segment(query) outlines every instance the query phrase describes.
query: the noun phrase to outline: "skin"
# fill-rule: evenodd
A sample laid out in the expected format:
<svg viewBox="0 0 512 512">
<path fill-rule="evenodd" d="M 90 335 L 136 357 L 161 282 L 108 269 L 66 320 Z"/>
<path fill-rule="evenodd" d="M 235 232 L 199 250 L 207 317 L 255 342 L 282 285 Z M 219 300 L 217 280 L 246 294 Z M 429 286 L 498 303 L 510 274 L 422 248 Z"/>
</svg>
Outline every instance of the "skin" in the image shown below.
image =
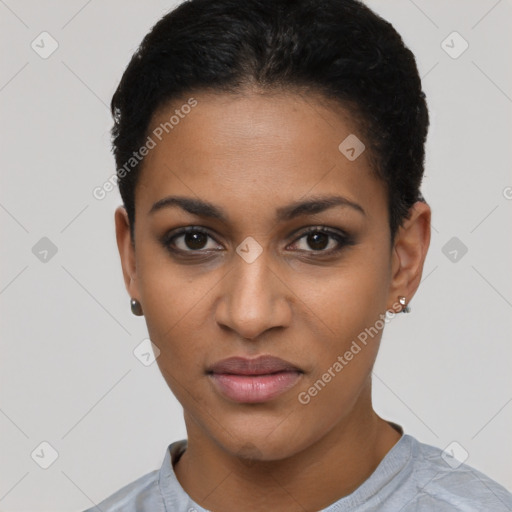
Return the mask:
<svg viewBox="0 0 512 512">
<path fill-rule="evenodd" d="M 115 211 L 116 234 L 127 292 L 142 304 L 150 338 L 161 352 L 156 361 L 168 385 L 183 406 L 189 446 L 174 468 L 181 486 L 200 505 L 212 511 L 314 511 L 325 507 L 361 486 L 401 436 L 373 411 L 371 399 L 371 373 L 380 343 L 382 329 L 306 404 L 299 403 L 298 394 L 309 389 L 350 347 L 359 334 L 374 324 L 386 310 L 397 311 L 398 295 L 411 300 L 419 284 L 430 239 L 430 207 L 418 201 L 391 244 L 385 186 L 371 171 L 368 149 L 351 162 L 337 148 L 350 133 L 365 141 L 346 110 L 311 93 L 284 92 L 269 94 L 247 89 L 243 94 L 200 93 L 192 95 L 199 103 L 146 157 L 136 190 L 135 248 L 132 244 L 126 212 L 122 206 Z M 278 356 L 304 371 L 296 386 L 271 401 L 257 404 L 237 404 L 217 392 L 204 370 L 216 361 L 233 356 L 253 357 L 264 354 Z M 275 221 L 275 210 L 295 201 L 334 194 L 343 196 L 364 208 L 364 214 L 346 205 L 285 221 Z M 175 206 L 148 213 L 155 202 L 171 194 L 207 200 L 225 211 L 229 222 L 194 216 Z M 187 253 L 176 257 L 160 241 L 165 234 L 186 226 L 202 226 L 210 236 L 195 244 L 181 235 L 173 244 Z M 302 232 L 311 226 L 349 233 L 355 243 L 341 246 L 332 238 L 320 239 L 320 245 Z M 238 255 L 235 249 L 250 235 L 261 245 L 262 253 L 250 264 Z M 152 128 L 167 120 L 187 98 L 154 114 Z"/>
</svg>

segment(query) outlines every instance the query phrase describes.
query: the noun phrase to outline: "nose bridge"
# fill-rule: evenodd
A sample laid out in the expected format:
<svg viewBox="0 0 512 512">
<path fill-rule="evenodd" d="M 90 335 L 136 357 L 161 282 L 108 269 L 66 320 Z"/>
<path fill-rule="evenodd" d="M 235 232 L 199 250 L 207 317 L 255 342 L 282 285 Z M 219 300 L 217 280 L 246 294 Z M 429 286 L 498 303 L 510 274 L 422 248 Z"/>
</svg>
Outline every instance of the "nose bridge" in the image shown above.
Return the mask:
<svg viewBox="0 0 512 512">
<path fill-rule="evenodd" d="M 245 239 L 237 249 L 237 253 L 231 263 L 234 267 L 228 275 L 229 285 L 224 288 L 221 311 L 217 313 L 217 321 L 228 326 L 245 338 L 252 339 L 271 327 L 279 325 L 286 321 L 282 314 L 283 310 L 282 302 L 284 298 L 279 296 L 281 292 L 281 286 L 271 268 L 271 260 L 269 252 L 254 241 Z"/>
<path fill-rule="evenodd" d="M 251 246 L 247 253 L 248 259 L 239 253 L 245 250 L 242 244 L 237 251 L 239 260 L 235 264 L 234 274 L 235 282 L 234 291 L 238 291 L 242 298 L 254 299 L 258 296 L 262 297 L 262 292 L 271 292 L 269 280 L 269 275 L 271 271 L 269 267 L 269 256 L 267 250 L 262 250 L 260 254 L 251 258 L 251 252 L 255 250 Z"/>
</svg>

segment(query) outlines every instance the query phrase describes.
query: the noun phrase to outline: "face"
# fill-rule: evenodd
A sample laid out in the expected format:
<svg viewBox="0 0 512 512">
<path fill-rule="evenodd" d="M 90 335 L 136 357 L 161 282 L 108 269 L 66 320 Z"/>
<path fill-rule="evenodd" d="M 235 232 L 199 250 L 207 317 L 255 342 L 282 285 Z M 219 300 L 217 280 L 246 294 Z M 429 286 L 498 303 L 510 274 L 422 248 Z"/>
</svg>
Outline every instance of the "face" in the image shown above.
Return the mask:
<svg viewBox="0 0 512 512">
<path fill-rule="evenodd" d="M 142 303 L 150 338 L 160 351 L 157 363 L 167 383 L 184 408 L 188 428 L 236 455 L 250 445 L 262 460 L 285 458 L 306 448 L 342 426 L 355 425 L 367 418 L 370 406 L 370 374 L 377 352 L 386 310 L 395 310 L 399 295 L 413 295 L 426 250 L 406 259 L 408 245 L 391 245 L 385 186 L 371 172 L 367 149 L 354 159 L 350 151 L 342 154 L 338 145 L 351 134 L 366 143 L 351 118 L 341 107 L 295 93 L 230 95 L 196 94 L 194 108 L 183 108 L 188 98 L 160 111 L 153 120 L 150 134 L 156 144 L 146 156 L 136 192 L 135 249 L 130 246 L 125 209 L 116 211 L 116 226 L 127 290 Z M 181 112 L 178 122 L 160 132 L 176 110 Z M 409 242 L 426 239 L 417 229 Z"/>
</svg>

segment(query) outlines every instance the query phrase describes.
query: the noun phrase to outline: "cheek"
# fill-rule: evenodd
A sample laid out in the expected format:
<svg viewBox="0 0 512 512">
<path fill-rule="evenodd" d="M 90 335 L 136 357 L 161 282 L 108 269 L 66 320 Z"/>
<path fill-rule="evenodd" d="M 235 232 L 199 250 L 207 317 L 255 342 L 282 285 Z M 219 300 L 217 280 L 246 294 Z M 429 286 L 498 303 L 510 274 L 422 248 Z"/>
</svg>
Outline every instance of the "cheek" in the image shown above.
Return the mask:
<svg viewBox="0 0 512 512">
<path fill-rule="evenodd" d="M 214 287 L 216 280 L 204 276 L 200 279 L 190 277 L 189 272 L 185 272 L 176 265 L 173 265 L 167 257 L 148 251 L 140 257 L 138 270 L 139 288 L 148 330 L 151 339 L 159 348 L 161 352 L 162 363 L 167 368 L 178 367 L 188 361 L 192 364 L 197 363 L 199 343 L 203 319 L 201 315 L 208 297 L 205 291 Z"/>
<path fill-rule="evenodd" d="M 350 258 L 350 263 L 332 270 L 328 278 L 318 279 L 313 282 L 302 281 L 302 286 L 299 290 L 307 299 L 302 319 L 309 324 L 304 328 L 319 335 L 304 351 L 303 357 L 308 357 L 313 363 L 313 370 L 306 382 L 300 389 L 308 395 L 304 401 L 311 402 L 312 408 L 325 407 L 326 403 L 339 404 L 339 410 L 335 407 L 330 411 L 334 416 L 347 407 L 367 380 L 376 357 L 384 323 L 381 316 L 385 312 L 386 306 L 388 275 L 386 261 L 370 256 L 373 251 L 360 251 Z"/>
<path fill-rule="evenodd" d="M 141 237 L 140 249 L 137 255 L 137 265 L 138 287 L 144 308 L 144 312 L 148 326 L 152 328 L 160 338 L 176 326 L 189 312 L 193 312 L 193 307 L 204 295 L 203 287 L 199 288 L 190 270 L 186 273 L 182 266 L 176 264 L 161 246 L 148 238 Z"/>
<path fill-rule="evenodd" d="M 355 337 L 366 328 L 374 324 L 380 314 L 385 312 L 389 281 L 389 274 L 385 258 L 375 256 L 373 251 L 361 247 L 354 251 L 342 264 L 329 269 L 324 273 L 317 273 L 313 276 L 296 276 L 293 286 L 295 294 L 304 301 L 304 314 L 309 310 L 307 317 L 312 323 L 316 323 L 328 339 L 333 340 L 333 348 L 343 349 L 343 345 Z"/>
<path fill-rule="evenodd" d="M 296 393 L 297 408 L 302 422 L 311 426 L 311 436 L 318 436 L 348 415 L 363 392 L 370 384 L 370 377 L 379 347 L 383 324 L 380 316 L 385 308 L 385 294 L 379 289 L 382 278 L 378 267 L 366 266 L 364 273 L 354 271 L 341 273 L 329 282 L 329 287 L 310 297 L 310 306 L 316 313 L 311 321 L 315 323 L 315 328 L 322 331 L 321 338 L 311 345 L 308 356 L 313 363 L 312 370 Z"/>
</svg>

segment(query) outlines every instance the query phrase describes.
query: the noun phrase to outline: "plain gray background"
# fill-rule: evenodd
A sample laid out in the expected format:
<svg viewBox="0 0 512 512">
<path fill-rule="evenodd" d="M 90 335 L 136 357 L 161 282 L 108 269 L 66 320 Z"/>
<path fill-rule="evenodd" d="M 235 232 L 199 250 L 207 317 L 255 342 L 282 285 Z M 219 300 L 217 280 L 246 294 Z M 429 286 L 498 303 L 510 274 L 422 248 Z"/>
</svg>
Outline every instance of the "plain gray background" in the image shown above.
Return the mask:
<svg viewBox="0 0 512 512">
<path fill-rule="evenodd" d="M 116 190 L 99 202 L 91 193 L 114 173 L 114 161 L 110 151 L 110 99 L 131 56 L 148 29 L 176 3 L 169 1 L 74 0 L 58 1 L 0 0 L 0 42 L 3 50 L 0 81 L 1 155 L 0 219 L 2 234 L 0 276 L 1 327 L 0 388 L 0 511 L 68 511 L 89 508 L 134 479 L 160 467 L 168 443 L 185 437 L 181 408 L 168 389 L 155 364 L 144 366 L 132 353 L 147 335 L 144 319 L 131 316 L 114 235 L 113 212 L 121 200 Z M 412 314 L 398 316 L 386 329 L 374 374 L 374 401 L 377 412 L 420 440 L 443 449 L 455 441 L 455 452 L 468 454 L 467 462 L 512 490 L 512 347 L 511 222 L 512 200 L 511 149 L 512 75 L 510 64 L 512 2 L 504 0 L 453 1 L 395 0 L 367 3 L 395 26 L 416 56 L 431 115 L 423 193 L 433 209 L 432 242 L 419 291 L 411 304 Z M 40 467 L 51 462 L 53 448 L 59 455 L 47 469 Z M 44 55 L 57 43 L 58 47 L 50 56 Z"/>
</svg>

